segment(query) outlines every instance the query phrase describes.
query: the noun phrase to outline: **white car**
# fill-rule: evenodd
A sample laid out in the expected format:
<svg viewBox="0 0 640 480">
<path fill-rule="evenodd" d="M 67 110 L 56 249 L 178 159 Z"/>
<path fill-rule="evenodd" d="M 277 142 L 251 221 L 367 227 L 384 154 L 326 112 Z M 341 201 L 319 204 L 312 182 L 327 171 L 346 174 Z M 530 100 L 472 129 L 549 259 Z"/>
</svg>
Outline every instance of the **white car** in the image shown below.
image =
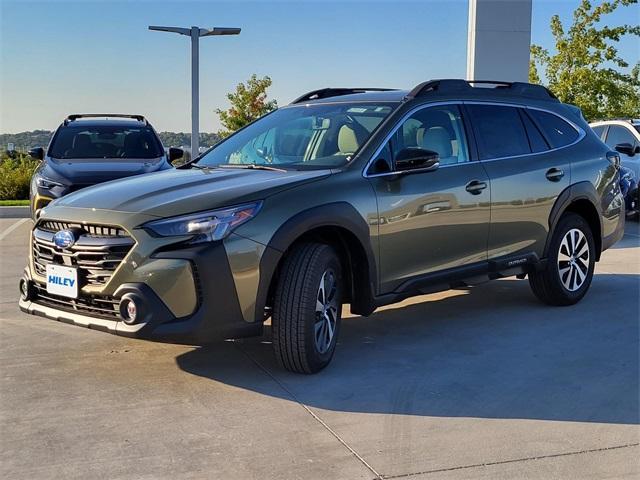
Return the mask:
<svg viewBox="0 0 640 480">
<path fill-rule="evenodd" d="M 620 154 L 622 165 L 630 169 L 634 172 L 636 179 L 640 179 L 640 119 L 617 119 L 615 120 L 598 121 L 589 124 L 595 133 L 612 149 L 618 151 Z"/>
</svg>

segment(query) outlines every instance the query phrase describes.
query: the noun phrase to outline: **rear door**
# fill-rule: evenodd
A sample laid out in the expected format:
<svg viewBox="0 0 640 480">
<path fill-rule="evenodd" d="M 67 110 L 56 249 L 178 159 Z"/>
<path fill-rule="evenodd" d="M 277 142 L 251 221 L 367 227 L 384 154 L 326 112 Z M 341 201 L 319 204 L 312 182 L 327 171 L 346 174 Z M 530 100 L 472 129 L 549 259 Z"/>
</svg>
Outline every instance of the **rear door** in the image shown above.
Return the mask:
<svg viewBox="0 0 640 480">
<path fill-rule="evenodd" d="M 486 262 L 490 207 L 490 191 L 488 177 L 480 162 L 471 159 L 464 121 L 458 104 L 421 107 L 400 122 L 396 130 L 373 159 L 373 165 L 384 165 L 383 173 L 377 173 L 374 168 L 366 173 L 377 195 L 379 235 L 381 292 L 385 293 L 393 290 L 404 282 L 422 277 L 432 272 Z M 401 149 L 417 147 L 438 152 L 441 164 L 437 170 L 399 175 L 393 173 L 395 156 Z"/>
<path fill-rule="evenodd" d="M 561 192 L 570 185 L 571 169 L 569 157 L 562 148 L 578 139 L 579 132 L 571 125 L 553 113 L 512 105 L 467 103 L 465 107 L 472 121 L 481 161 L 491 180 L 491 224 L 489 233 L 488 260 L 533 252 L 541 257 L 546 240 L 551 209 Z"/>
</svg>

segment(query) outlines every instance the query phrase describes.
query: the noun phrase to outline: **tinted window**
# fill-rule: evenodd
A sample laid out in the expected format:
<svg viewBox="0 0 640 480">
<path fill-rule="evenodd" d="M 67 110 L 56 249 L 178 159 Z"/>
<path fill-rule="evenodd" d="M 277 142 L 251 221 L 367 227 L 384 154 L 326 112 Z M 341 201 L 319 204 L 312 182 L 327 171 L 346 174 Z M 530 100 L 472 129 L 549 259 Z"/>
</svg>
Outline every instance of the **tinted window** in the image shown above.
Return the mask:
<svg viewBox="0 0 640 480">
<path fill-rule="evenodd" d="M 626 128 L 621 126 L 615 125 L 610 125 L 607 135 L 606 143 L 609 147 L 613 149 L 617 145 L 623 143 L 628 143 L 635 146 L 635 139 L 631 132 Z"/>
<path fill-rule="evenodd" d="M 440 157 L 440 165 L 454 164 L 468 161 L 469 159 L 463 124 L 458 106 L 453 105 L 438 107 L 430 107 L 417 111 L 406 120 L 398 130 L 393 140 L 393 150 L 395 155 L 403 148 L 420 148 L 437 152 Z"/>
<path fill-rule="evenodd" d="M 84 126 L 80 123 L 76 125 L 60 128 L 54 137 L 49 152 L 50 157 L 61 159 L 93 159 L 98 158 L 102 159 L 111 158 L 126 159 L 130 158 L 141 159 L 149 159 L 161 157 L 164 153 L 159 141 L 151 128 L 147 127 L 113 126 Z"/>
<path fill-rule="evenodd" d="M 525 110 L 520 109 L 521 116 L 526 130 L 532 152 L 541 152 L 549 149 L 548 145 L 537 126 L 534 124 L 527 114 Z"/>
<path fill-rule="evenodd" d="M 558 148 L 573 143 L 578 137 L 578 132 L 570 124 L 553 114 L 529 108 L 528 112 L 532 117 L 545 136 L 552 148 Z"/>
<path fill-rule="evenodd" d="M 602 125 L 598 126 L 592 127 L 592 129 L 597 136 L 602 139 L 602 136 L 605 129 L 605 125 Z"/>
<path fill-rule="evenodd" d="M 489 105 L 468 105 L 477 135 L 477 141 L 481 159 L 488 159 L 513 156 L 531 153 L 528 139 L 517 109 L 513 107 Z"/>
</svg>

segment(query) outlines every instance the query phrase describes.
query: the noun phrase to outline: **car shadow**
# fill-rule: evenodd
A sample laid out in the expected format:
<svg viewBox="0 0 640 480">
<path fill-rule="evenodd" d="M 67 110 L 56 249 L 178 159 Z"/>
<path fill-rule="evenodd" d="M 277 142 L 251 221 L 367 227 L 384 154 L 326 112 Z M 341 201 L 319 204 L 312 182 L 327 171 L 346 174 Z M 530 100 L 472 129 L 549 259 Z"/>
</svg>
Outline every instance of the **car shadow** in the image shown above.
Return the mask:
<svg viewBox="0 0 640 480">
<path fill-rule="evenodd" d="M 629 424 L 639 424 L 639 355 L 638 292 L 640 288 L 640 275 L 595 275 L 591 289 L 583 301 L 573 307 L 549 307 L 538 302 L 529 291 L 528 282 L 511 279 L 494 282 L 469 289 L 422 297 L 376 312 L 370 317 L 343 318 L 339 344 L 332 364 L 319 374 L 308 376 L 288 373 L 278 367 L 271 348 L 269 333 L 260 338 L 239 340 L 194 349 L 177 357 L 179 367 L 189 373 L 267 395 L 297 400 L 310 407 L 335 411 L 449 417 L 508 418 Z M 267 374 L 259 378 L 254 372 L 247 372 L 247 362 L 246 355 Z"/>
<path fill-rule="evenodd" d="M 640 235 L 630 232 L 631 228 L 627 228 L 625 234 L 621 240 L 620 240 L 612 246 L 610 248 L 614 249 L 618 249 L 637 248 L 640 246 Z"/>
</svg>

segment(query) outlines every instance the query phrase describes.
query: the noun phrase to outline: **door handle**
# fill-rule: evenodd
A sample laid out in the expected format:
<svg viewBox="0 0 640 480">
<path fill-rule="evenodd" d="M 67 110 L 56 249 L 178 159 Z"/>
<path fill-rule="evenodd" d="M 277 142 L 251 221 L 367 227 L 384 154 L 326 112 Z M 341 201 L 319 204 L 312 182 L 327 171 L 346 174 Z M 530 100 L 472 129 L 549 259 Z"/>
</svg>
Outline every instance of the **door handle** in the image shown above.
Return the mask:
<svg viewBox="0 0 640 480">
<path fill-rule="evenodd" d="M 474 195 L 478 195 L 479 194 L 486 188 L 487 188 L 487 183 L 481 181 L 475 180 L 470 181 L 466 186 L 466 191 Z"/>
<path fill-rule="evenodd" d="M 556 182 L 560 180 L 561 180 L 564 175 L 564 174 L 563 170 L 554 167 L 554 168 L 549 169 L 546 173 L 546 178 L 550 181 Z"/>
</svg>

